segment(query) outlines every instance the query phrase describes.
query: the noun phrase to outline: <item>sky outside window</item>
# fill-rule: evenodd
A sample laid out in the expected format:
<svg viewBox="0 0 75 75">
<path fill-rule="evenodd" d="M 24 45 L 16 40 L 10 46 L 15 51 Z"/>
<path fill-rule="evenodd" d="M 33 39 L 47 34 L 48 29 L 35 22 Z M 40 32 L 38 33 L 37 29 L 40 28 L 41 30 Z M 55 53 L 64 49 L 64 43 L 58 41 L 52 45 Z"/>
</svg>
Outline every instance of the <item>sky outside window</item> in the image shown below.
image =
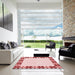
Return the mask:
<svg viewBox="0 0 75 75">
<path fill-rule="evenodd" d="M 26 37 L 27 36 L 41 36 L 45 37 L 47 35 L 51 37 L 63 36 L 62 35 L 63 27 L 62 23 L 63 25 L 62 20 L 62 10 L 19 10 L 20 14 L 20 18 L 21 30 L 22 33 L 21 34 Z"/>
</svg>

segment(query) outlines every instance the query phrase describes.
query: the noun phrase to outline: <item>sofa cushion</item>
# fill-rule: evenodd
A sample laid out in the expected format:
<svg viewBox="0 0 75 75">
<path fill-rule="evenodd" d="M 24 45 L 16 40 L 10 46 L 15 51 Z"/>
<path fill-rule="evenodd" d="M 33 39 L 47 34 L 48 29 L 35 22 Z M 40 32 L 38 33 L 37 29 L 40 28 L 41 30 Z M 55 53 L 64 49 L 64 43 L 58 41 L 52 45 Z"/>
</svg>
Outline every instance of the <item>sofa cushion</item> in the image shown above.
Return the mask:
<svg viewBox="0 0 75 75">
<path fill-rule="evenodd" d="M 13 53 L 13 59 L 17 58 L 19 49 L 18 48 L 14 48 Z"/>
<path fill-rule="evenodd" d="M 13 59 L 16 59 L 23 51 L 23 47 L 16 47 L 18 48 L 14 48 L 13 51 Z"/>
</svg>

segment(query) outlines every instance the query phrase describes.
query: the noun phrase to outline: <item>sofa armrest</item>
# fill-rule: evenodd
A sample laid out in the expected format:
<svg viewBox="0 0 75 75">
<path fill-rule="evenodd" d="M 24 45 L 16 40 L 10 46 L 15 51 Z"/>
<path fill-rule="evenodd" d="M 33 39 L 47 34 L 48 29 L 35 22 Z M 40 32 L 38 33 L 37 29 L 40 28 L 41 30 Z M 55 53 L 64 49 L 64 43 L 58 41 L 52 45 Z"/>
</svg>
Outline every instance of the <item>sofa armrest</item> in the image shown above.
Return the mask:
<svg viewBox="0 0 75 75">
<path fill-rule="evenodd" d="M 69 48 L 65 46 L 63 46 L 59 48 L 62 48 L 60 49 L 65 48 Z"/>
<path fill-rule="evenodd" d="M 13 60 L 13 55 L 11 50 L 0 50 L 0 64 L 11 64 Z"/>
</svg>

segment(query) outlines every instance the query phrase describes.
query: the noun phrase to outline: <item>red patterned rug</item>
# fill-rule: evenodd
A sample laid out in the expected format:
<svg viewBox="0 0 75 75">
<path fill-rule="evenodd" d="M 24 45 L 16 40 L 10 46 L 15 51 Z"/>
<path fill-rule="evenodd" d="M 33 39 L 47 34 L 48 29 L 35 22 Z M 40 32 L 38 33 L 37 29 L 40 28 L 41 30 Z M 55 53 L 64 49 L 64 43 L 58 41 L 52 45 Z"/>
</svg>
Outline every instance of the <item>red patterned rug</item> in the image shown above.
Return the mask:
<svg viewBox="0 0 75 75">
<path fill-rule="evenodd" d="M 13 68 L 14 69 L 62 69 L 62 67 L 51 57 L 21 57 L 20 59 Z"/>
</svg>

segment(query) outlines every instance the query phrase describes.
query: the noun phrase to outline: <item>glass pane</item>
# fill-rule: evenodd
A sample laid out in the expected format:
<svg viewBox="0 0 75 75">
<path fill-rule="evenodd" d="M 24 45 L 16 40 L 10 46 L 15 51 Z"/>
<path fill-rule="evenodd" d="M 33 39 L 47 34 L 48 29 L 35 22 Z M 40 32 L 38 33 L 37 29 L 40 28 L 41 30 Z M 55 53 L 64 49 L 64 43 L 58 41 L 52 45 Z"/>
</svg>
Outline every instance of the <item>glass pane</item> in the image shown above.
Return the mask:
<svg viewBox="0 0 75 75">
<path fill-rule="evenodd" d="M 61 40 L 63 31 L 62 15 L 62 10 L 19 10 L 20 15 L 19 15 L 21 27 L 21 40 L 23 41 L 22 44 L 24 43 L 26 48 L 45 48 L 46 43 L 47 45 L 47 40 L 56 40 Z M 58 48 L 64 44 L 61 43 L 61 44 L 57 41 L 56 44 L 56 48 Z M 61 42 L 62 42 L 63 41 L 58 41 Z"/>
<path fill-rule="evenodd" d="M 63 27 L 62 23 L 63 25 L 62 20 L 62 10 L 19 10 L 20 15 L 20 19 L 21 29 L 22 35 L 25 37 L 22 39 L 28 39 L 26 40 L 31 39 L 29 38 L 34 36 L 39 37 L 43 37 L 41 36 L 45 37 L 43 39 L 47 40 L 46 39 L 47 36 L 52 37 L 62 36 Z"/>
<path fill-rule="evenodd" d="M 0 0 L 0 19 L 2 16 L 2 2 Z"/>
<path fill-rule="evenodd" d="M 9 14 L 10 13 L 7 7 L 7 6 L 4 5 L 4 16 Z"/>
<path fill-rule="evenodd" d="M 0 27 L 3 27 L 3 17 L 2 6 L 2 2 L 0 0 Z"/>
</svg>

